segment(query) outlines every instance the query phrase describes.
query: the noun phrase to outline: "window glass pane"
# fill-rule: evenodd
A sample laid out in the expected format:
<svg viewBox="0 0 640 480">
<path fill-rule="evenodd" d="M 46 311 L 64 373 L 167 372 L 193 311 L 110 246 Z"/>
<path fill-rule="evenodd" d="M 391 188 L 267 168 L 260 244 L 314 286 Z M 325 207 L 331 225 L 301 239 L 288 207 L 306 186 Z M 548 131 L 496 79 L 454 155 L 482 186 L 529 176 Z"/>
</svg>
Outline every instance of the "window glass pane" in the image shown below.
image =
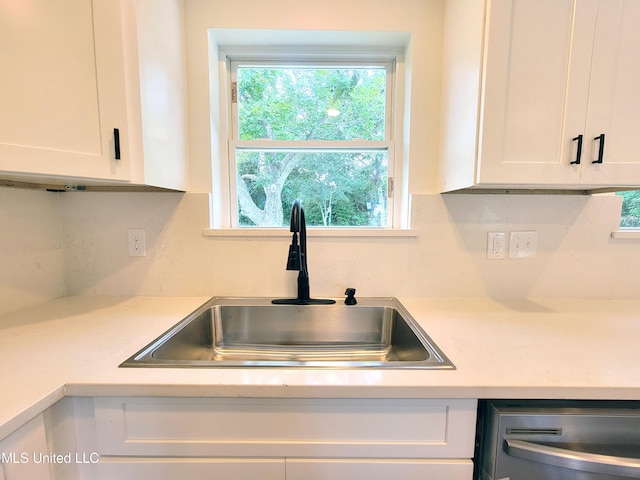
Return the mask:
<svg viewBox="0 0 640 480">
<path fill-rule="evenodd" d="M 374 68 L 322 68 L 318 67 L 300 68 L 238 66 L 236 74 L 237 78 L 238 136 L 240 140 L 270 139 L 275 140 L 385 140 L 386 69 L 382 67 Z"/>
<path fill-rule="evenodd" d="M 296 197 L 303 201 L 307 225 L 326 226 L 352 226 L 385 227 L 387 223 L 387 199 L 388 155 L 387 150 L 339 151 L 312 151 L 304 150 L 244 149 L 237 148 L 236 153 L 237 176 L 238 226 L 288 226 L 291 206 Z"/>
<path fill-rule="evenodd" d="M 627 191 L 623 192 L 616 192 L 623 197 L 622 211 L 620 223 L 620 227 L 636 228 L 640 228 L 640 191 Z"/>
</svg>

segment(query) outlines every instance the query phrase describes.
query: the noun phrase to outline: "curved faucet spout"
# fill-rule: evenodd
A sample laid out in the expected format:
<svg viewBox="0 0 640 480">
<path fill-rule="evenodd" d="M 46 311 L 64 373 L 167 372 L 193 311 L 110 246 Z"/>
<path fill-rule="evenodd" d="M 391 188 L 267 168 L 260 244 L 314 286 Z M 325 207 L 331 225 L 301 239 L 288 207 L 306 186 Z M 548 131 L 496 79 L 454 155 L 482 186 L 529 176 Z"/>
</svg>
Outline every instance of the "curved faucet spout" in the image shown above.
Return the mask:
<svg viewBox="0 0 640 480">
<path fill-rule="evenodd" d="M 301 201 L 298 199 L 296 199 L 293 204 L 290 219 L 290 232 L 300 232 L 300 214 L 302 210 Z"/>
<path fill-rule="evenodd" d="M 328 299 L 311 299 L 309 291 L 309 279 L 307 263 L 307 246 L 305 214 L 300 200 L 296 199 L 292 206 L 290 222 L 290 230 L 293 234 L 292 243 L 289 249 L 289 254 L 286 269 L 299 271 L 297 282 L 298 290 L 297 298 L 293 299 L 277 299 L 271 301 L 275 304 L 295 304 L 299 305 L 318 304 L 333 304 L 336 300 Z"/>
<path fill-rule="evenodd" d="M 290 246 L 286 269 L 289 270 L 296 270 L 302 272 L 307 272 L 307 268 L 305 259 L 306 255 L 306 223 L 304 219 L 304 212 L 302 208 L 300 199 L 293 202 L 290 220 L 290 230 L 293 234 L 292 242 Z M 300 239 L 300 243 L 298 243 L 298 234 Z"/>
</svg>

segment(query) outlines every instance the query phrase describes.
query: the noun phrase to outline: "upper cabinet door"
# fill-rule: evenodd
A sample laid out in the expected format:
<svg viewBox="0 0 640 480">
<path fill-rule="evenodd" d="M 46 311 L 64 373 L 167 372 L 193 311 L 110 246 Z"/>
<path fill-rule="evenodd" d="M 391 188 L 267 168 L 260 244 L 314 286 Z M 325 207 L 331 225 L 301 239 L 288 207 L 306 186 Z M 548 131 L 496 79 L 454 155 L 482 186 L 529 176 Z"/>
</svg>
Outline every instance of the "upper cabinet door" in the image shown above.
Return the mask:
<svg viewBox="0 0 640 480">
<path fill-rule="evenodd" d="M 0 84 L 0 172 L 117 180 L 127 180 L 129 176 L 126 147 L 127 124 L 119 2 L 103 0 L 23 0 L 19 2 L 0 2 L 0 59 L 2 66 Z M 121 132 L 121 160 L 115 159 L 114 128 Z"/>
<path fill-rule="evenodd" d="M 593 53 L 587 118 L 585 132 L 587 168 L 583 168 L 583 183 L 593 185 L 606 185 L 636 186 L 640 184 L 640 2 L 636 0 L 600 0 L 598 4 Z M 598 160 L 601 139 L 594 140 L 604 133 L 604 147 L 602 151 L 602 163 L 591 163 Z"/>
<path fill-rule="evenodd" d="M 577 153 L 577 142 L 571 140 L 583 133 L 586 114 L 596 0 L 492 0 L 487 4 L 481 106 L 478 183 L 514 186 L 579 184 L 580 167 L 570 165 Z"/>
<path fill-rule="evenodd" d="M 475 188 L 577 189 L 588 190 L 640 187 L 640 159 L 637 142 L 640 137 L 640 4 L 637 0 L 486 0 L 483 5 L 479 0 L 448 0 L 445 26 L 442 163 L 441 168 L 441 191 Z"/>
</svg>

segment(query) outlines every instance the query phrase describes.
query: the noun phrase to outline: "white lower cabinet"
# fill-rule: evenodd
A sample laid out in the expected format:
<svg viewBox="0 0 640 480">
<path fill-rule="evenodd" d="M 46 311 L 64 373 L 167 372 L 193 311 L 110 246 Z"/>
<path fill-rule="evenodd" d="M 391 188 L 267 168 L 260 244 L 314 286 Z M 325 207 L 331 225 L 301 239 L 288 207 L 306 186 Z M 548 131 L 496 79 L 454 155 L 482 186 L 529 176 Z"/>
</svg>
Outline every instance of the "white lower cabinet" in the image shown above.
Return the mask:
<svg viewBox="0 0 640 480">
<path fill-rule="evenodd" d="M 41 413 L 0 442 L 0 453 L 1 457 L 0 472 L 0 480 L 20 480 L 24 479 L 35 480 L 51 480 L 50 463 L 46 457 L 49 453 L 45 431 L 45 424 Z"/>
<path fill-rule="evenodd" d="M 92 443 L 100 458 L 89 478 L 124 480 L 138 478 L 171 479 L 179 477 L 183 480 L 202 478 L 218 479 L 284 479 L 325 480 L 351 478 L 383 479 L 390 478 L 416 479 L 471 480 L 477 400 L 395 399 L 206 398 L 100 397 L 92 399 L 78 399 L 76 414 L 85 419 L 78 428 L 78 444 Z"/>
</svg>

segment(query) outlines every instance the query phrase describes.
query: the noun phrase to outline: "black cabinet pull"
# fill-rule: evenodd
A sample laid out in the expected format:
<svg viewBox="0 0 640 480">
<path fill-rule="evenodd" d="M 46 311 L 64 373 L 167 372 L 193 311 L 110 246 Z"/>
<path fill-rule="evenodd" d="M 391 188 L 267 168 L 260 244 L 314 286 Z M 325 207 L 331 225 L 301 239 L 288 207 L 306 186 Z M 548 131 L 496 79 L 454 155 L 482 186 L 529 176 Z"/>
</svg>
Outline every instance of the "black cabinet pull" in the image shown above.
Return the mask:
<svg viewBox="0 0 640 480">
<path fill-rule="evenodd" d="M 602 134 L 594 138 L 594 140 L 599 140 L 599 151 L 597 160 L 592 161 L 593 164 L 599 164 L 603 163 L 604 151 L 605 138 L 605 134 L 603 132 Z"/>
<path fill-rule="evenodd" d="M 573 142 L 578 141 L 576 153 L 576 160 L 569 163 L 572 164 L 579 165 L 581 161 L 582 147 L 583 140 L 583 136 L 584 135 L 580 134 L 578 136 L 572 139 Z"/>
<path fill-rule="evenodd" d="M 118 128 L 114 128 L 113 133 L 114 139 L 114 143 L 115 159 L 120 161 L 121 157 L 120 146 L 119 129 Z"/>
</svg>

